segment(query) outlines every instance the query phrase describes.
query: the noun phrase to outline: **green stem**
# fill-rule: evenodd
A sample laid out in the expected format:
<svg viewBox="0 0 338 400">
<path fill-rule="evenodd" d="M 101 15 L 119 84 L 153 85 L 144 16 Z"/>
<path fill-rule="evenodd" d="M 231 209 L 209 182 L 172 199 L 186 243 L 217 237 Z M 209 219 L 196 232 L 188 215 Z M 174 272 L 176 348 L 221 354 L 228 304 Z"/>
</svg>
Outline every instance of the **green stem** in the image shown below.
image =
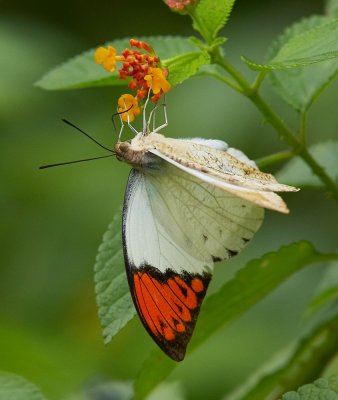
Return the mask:
<svg viewBox="0 0 338 400">
<path fill-rule="evenodd" d="M 215 71 L 204 71 L 199 74 L 201 75 L 205 75 L 210 76 L 221 81 L 226 84 L 232 88 L 236 91 L 241 93 L 242 91 L 241 87 L 235 81 L 230 79 L 223 75 Z"/>
<path fill-rule="evenodd" d="M 292 151 L 280 151 L 282 152 L 275 153 L 261 158 L 256 161 L 257 166 L 260 168 L 264 168 L 268 166 L 269 165 L 273 164 L 290 159 L 295 155 Z"/>
<path fill-rule="evenodd" d="M 244 76 L 223 57 L 219 49 L 220 48 L 216 48 L 211 56 L 213 62 L 217 64 L 229 73 L 238 83 L 243 91 L 246 92 L 249 90 L 251 91 L 250 85 L 249 83 Z"/>
<path fill-rule="evenodd" d="M 320 325 L 301 339 L 286 351 L 292 352 L 292 356 L 283 363 L 280 368 L 276 369 L 271 373 L 268 372 L 247 394 L 241 397 L 242 400 L 267 399 L 280 399 L 284 393 L 292 390 L 296 390 L 302 385 L 313 382 L 320 376 L 331 361 L 337 352 L 338 342 L 337 332 L 338 326 L 338 317 L 337 316 Z"/>
<path fill-rule="evenodd" d="M 299 154 L 299 155 L 308 165 L 311 169 L 314 174 L 318 176 L 318 178 L 324 183 L 331 194 L 338 202 L 338 187 L 336 184 L 326 172 L 324 168 L 320 165 L 317 162 L 312 156 L 307 149 L 308 148 L 303 147 Z"/>
<path fill-rule="evenodd" d="M 255 81 L 252 86 L 252 89 L 255 91 L 257 91 L 261 85 L 263 81 L 268 73 L 268 71 L 266 70 L 262 70 L 257 76 Z"/>
<path fill-rule="evenodd" d="M 299 137 L 302 144 L 305 145 L 306 143 L 306 139 L 307 121 L 307 113 L 303 111 L 299 114 Z"/>
<path fill-rule="evenodd" d="M 301 148 L 301 144 L 290 128 L 286 124 L 272 109 L 270 105 L 262 98 L 258 92 L 253 91 L 248 93 L 247 96 L 252 102 L 261 112 L 264 116 L 267 122 L 271 124 L 276 130 L 279 134 L 282 140 L 288 143 L 289 146 L 293 148 L 295 154 L 300 153 Z"/>
<path fill-rule="evenodd" d="M 313 258 L 313 263 L 317 263 L 334 261 L 338 261 L 338 253 L 329 253 L 325 254 L 319 254 Z"/>
<path fill-rule="evenodd" d="M 251 86 L 245 77 L 225 59 L 221 53 L 220 48 L 219 47 L 214 49 L 211 55 L 212 61 L 217 64 L 233 77 L 235 81 L 239 84 L 241 93 L 250 99 L 253 104 L 258 108 L 265 118 L 276 130 L 284 141 L 293 149 L 293 153 L 299 155 L 309 166 L 312 170 L 314 174 L 318 176 L 320 180 L 324 183 L 331 195 L 338 201 L 338 187 L 332 178 L 328 175 L 324 169 L 312 156 L 304 146 L 304 145 L 296 135 L 286 124 L 273 110 L 269 104 L 264 100 L 258 92 L 256 85 Z"/>
</svg>

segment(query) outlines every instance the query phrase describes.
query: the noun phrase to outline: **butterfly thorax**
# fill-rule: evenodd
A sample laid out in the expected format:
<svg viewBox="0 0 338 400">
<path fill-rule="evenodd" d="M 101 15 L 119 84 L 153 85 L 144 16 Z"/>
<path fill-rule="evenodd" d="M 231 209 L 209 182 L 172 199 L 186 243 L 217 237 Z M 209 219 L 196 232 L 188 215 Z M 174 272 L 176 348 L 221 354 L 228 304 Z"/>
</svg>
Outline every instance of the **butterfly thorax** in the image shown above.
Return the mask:
<svg viewBox="0 0 338 400">
<path fill-rule="evenodd" d="M 118 160 L 130 164 L 133 168 L 138 169 L 145 169 L 149 168 L 153 169 L 155 164 L 161 163 L 162 162 L 147 151 L 150 149 L 155 147 L 145 139 L 145 136 L 140 132 L 135 138 L 130 141 L 121 142 L 117 142 L 114 149 L 116 156 Z"/>
</svg>

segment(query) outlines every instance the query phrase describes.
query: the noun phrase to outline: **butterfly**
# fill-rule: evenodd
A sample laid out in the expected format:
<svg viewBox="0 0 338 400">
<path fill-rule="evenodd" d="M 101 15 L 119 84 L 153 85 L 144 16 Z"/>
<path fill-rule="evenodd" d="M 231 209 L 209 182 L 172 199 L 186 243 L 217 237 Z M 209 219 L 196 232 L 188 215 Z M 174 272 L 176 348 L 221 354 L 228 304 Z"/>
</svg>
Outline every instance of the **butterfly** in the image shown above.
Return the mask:
<svg viewBox="0 0 338 400">
<path fill-rule="evenodd" d="M 130 290 L 135 307 L 144 326 L 157 345 L 170 357 L 177 362 L 182 360 L 196 324 L 201 305 L 211 279 L 214 263 L 233 257 L 242 251 L 262 224 L 265 208 L 288 214 L 288 208 L 277 192 L 291 192 L 299 189 L 278 183 L 272 175 L 259 171 L 254 162 L 240 151 L 230 147 L 223 141 L 197 138 L 189 139 L 173 139 L 158 133 L 159 128 L 152 131 L 148 129 L 137 133 L 131 141 L 118 141 L 114 149 L 117 159 L 132 166 L 125 193 L 122 222 L 122 235 L 125 264 Z"/>
</svg>

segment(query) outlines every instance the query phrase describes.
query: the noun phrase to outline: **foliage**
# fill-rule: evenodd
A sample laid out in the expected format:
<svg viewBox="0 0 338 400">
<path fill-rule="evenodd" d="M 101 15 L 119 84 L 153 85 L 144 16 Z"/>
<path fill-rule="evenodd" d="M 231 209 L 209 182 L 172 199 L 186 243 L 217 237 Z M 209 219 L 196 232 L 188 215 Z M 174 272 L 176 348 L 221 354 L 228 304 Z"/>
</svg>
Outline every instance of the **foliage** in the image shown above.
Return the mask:
<svg viewBox="0 0 338 400">
<path fill-rule="evenodd" d="M 251 400 L 260 399 L 277 398 L 287 391 L 296 387 L 299 381 L 306 382 L 310 382 L 320 376 L 328 362 L 330 362 L 335 351 L 336 342 L 335 333 L 338 326 L 338 319 L 336 316 L 330 320 L 320 323 L 304 334 L 287 348 L 277 354 L 265 365 L 253 375 L 233 393 L 228 396 L 227 400 Z M 302 368 L 305 363 L 313 364 L 314 368 L 310 369 Z M 321 338 L 326 336 L 325 346 L 321 346 Z"/>
<path fill-rule="evenodd" d="M 0 371 L 0 400 L 44 400 L 45 398 L 38 389 L 34 385 L 23 378 L 14 374 Z"/>
<path fill-rule="evenodd" d="M 326 6 L 326 11 L 328 15 L 336 17 L 338 16 L 338 1 L 336 0 L 328 0 Z"/>
<path fill-rule="evenodd" d="M 252 83 L 231 63 L 223 48 L 224 38 L 218 35 L 228 20 L 235 4 L 235 0 L 201 0 L 188 5 L 187 12 L 192 20 L 192 26 L 203 39 L 167 36 L 138 38 L 150 42 L 169 73 L 168 78 L 173 87 L 195 76 L 209 76 L 228 86 L 249 100 L 276 132 L 286 148 L 280 153 L 267 155 L 264 166 L 290 159 L 277 174 L 280 180 L 302 188 L 310 186 L 325 190 L 334 200 L 338 201 L 337 140 L 309 144 L 307 121 L 310 107 L 332 83 L 338 74 L 338 23 L 337 16 L 338 4 L 336 0 L 328 1 L 325 15 L 313 15 L 293 24 L 270 45 L 266 63 L 257 63 L 246 57 L 242 57 L 248 67 L 256 73 Z M 322 304 L 331 304 L 337 299 L 337 278 L 336 269 L 338 254 L 333 252 L 319 253 L 310 242 L 300 241 L 248 262 L 234 277 L 226 282 L 205 300 L 190 348 L 190 353 L 203 344 L 218 330 L 240 316 L 276 288 L 293 273 L 314 263 L 333 261 L 328 274 L 309 305 L 309 311 L 318 310 Z M 337 351 L 337 336 L 332 334 L 337 329 L 337 314 L 335 310 L 329 319 L 322 320 L 297 338 L 282 357 L 277 357 L 277 362 L 256 373 L 248 384 L 244 384 L 232 394 L 232 399 L 240 400 L 261 398 L 278 399 L 281 395 L 283 400 L 322 398 L 336 399 L 337 380 L 314 380 L 319 378 Z M 95 269 L 97 303 L 105 344 L 112 340 L 135 314 L 123 268 L 119 217 L 115 217 L 107 232 L 99 249 Z M 119 85 L 123 84 L 116 73 L 107 73 L 93 63 L 94 50 L 90 50 L 53 69 L 37 82 L 37 86 L 50 90 L 56 90 Z M 135 398 L 144 399 L 166 379 L 176 365 L 158 351 L 154 351 L 146 360 L 134 382 Z M 295 129 L 290 127 L 265 99 L 260 90 L 266 76 L 270 79 L 270 89 L 296 111 L 299 126 Z M 127 46 L 127 39 L 122 39 L 109 42 L 120 51 Z M 183 394 L 177 389 L 178 396 L 183 398 Z M 315 382 L 299 388 L 304 383 Z M 284 394 L 287 390 L 298 390 Z M 305 364 L 304 360 L 313 360 Z"/>
<path fill-rule="evenodd" d="M 305 112 L 330 82 L 335 78 L 338 71 L 338 60 L 332 60 L 314 64 L 310 66 L 281 70 L 275 70 L 270 72 L 270 81 L 274 90 L 280 96 L 297 111 L 301 112 Z M 315 28 L 325 24 L 330 21 L 330 18 L 325 16 L 313 16 L 296 23 L 287 29 L 285 33 L 280 36 L 269 51 L 268 60 L 273 60 L 277 55 L 284 44 L 288 43 L 290 39 L 302 33 L 306 33 L 309 29 Z"/>
<path fill-rule="evenodd" d="M 322 400 L 320 399 L 334 400 L 338 399 L 338 376 L 333 376 L 328 379 L 322 378 L 317 380 L 310 384 L 305 385 L 299 388 L 297 392 L 293 391 L 287 393 L 282 396 L 282 400 L 316 400 L 314 399 Z"/>
<path fill-rule="evenodd" d="M 317 311 L 324 306 L 328 305 L 332 306 L 337 304 L 338 296 L 338 262 L 333 262 L 328 265 L 323 277 L 319 283 L 316 291 L 311 301 L 308 306 L 308 312 L 311 313 Z"/>
<path fill-rule="evenodd" d="M 212 45 L 216 38 L 217 34 L 223 27 L 229 18 L 230 14 L 236 0 L 227 0 L 223 1 L 213 0 L 201 0 L 194 9 L 193 7 L 191 14 L 193 18 L 193 26 L 202 36 L 209 45 Z"/>
<path fill-rule="evenodd" d="M 135 309 L 132 302 L 124 266 L 121 236 L 120 232 L 121 228 L 120 215 L 116 214 L 113 222 L 109 225 L 108 229 L 103 238 L 103 241 L 99 248 L 94 269 L 95 271 L 96 293 L 98 313 L 101 323 L 105 343 L 109 343 L 113 336 L 117 334 L 135 314 Z"/>
<path fill-rule="evenodd" d="M 118 78 L 117 72 L 111 74 L 104 70 L 93 62 L 94 56 L 94 48 L 77 56 L 54 68 L 39 80 L 36 85 L 44 89 L 53 90 L 76 89 L 96 86 L 119 85 L 126 84 Z M 191 43 L 188 38 L 173 36 L 159 36 L 157 37 L 141 37 L 140 40 L 151 43 L 164 64 L 170 66 L 170 78 L 174 85 L 182 82 L 193 75 L 202 63 L 207 65 L 209 58 L 207 54 L 196 53 L 196 46 Z M 125 39 L 115 40 L 106 44 L 114 46 L 119 52 L 129 45 L 129 39 Z M 184 62 L 184 71 L 180 70 Z"/>
<path fill-rule="evenodd" d="M 278 179 L 289 184 L 304 187 L 322 187 L 323 183 L 311 170 L 307 164 L 299 157 L 295 157 L 283 166 L 277 175 Z M 317 159 L 321 160 L 322 166 L 330 177 L 335 181 L 338 181 L 338 165 L 337 163 L 338 141 L 329 141 L 315 144 L 309 147 L 309 152 Z"/>
<path fill-rule="evenodd" d="M 332 59 L 338 57 L 338 47 L 336 39 L 338 31 L 338 20 L 334 19 L 330 19 L 322 24 L 315 24 L 312 26 L 306 26 L 299 29 L 295 28 L 289 31 L 285 37 L 280 42 L 280 46 L 271 59 L 265 64 L 258 64 L 251 61 L 246 58 L 243 58 L 252 69 L 263 70 L 284 69 L 304 66 Z"/>
</svg>

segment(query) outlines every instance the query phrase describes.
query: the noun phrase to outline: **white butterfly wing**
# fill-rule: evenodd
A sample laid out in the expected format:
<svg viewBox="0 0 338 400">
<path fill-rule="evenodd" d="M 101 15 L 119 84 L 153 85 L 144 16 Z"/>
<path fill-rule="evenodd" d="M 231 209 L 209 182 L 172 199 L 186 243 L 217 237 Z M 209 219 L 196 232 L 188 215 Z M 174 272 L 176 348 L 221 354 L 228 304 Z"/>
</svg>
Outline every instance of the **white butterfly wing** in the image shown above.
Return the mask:
<svg viewBox="0 0 338 400">
<path fill-rule="evenodd" d="M 199 179 L 204 182 L 208 183 L 226 191 L 231 194 L 247 200 L 259 206 L 284 213 L 288 213 L 288 209 L 281 197 L 271 191 L 250 188 L 231 183 L 219 177 L 208 174 L 196 169 L 191 168 L 176 161 L 154 148 L 155 149 L 149 149 L 148 152 L 157 156 L 185 172 Z"/>
<path fill-rule="evenodd" d="M 195 325 L 200 306 L 210 280 L 213 262 L 228 258 L 238 253 L 251 238 L 260 226 L 263 218 L 264 209 L 248 201 L 207 183 L 167 163 L 162 163 L 160 169 L 148 169 L 145 173 L 133 170 L 130 175 L 127 188 L 123 216 L 123 238 L 126 267 L 131 291 L 135 305 L 143 323 L 158 345 L 171 357 L 176 360 L 183 359 L 187 345 Z"/>
</svg>

